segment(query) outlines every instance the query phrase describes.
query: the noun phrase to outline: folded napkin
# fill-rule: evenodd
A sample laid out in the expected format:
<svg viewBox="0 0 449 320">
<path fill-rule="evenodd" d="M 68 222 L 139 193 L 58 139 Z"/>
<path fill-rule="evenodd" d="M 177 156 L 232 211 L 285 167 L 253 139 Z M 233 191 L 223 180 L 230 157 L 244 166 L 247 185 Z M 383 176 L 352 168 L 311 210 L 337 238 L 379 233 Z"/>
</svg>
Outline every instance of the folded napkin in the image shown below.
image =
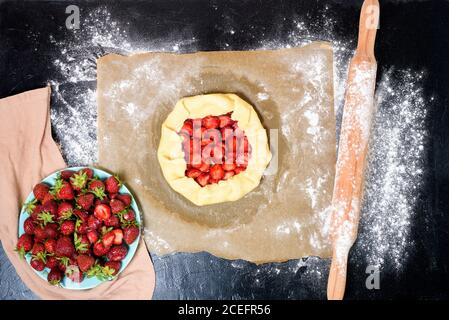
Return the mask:
<svg viewBox="0 0 449 320">
<path fill-rule="evenodd" d="M 137 251 L 131 262 L 119 276 L 112 281 L 106 282 L 93 289 L 87 290 L 69 290 L 53 286 L 38 277 L 25 260 L 20 259 L 18 254 L 14 251 L 18 237 L 18 215 L 23 202 L 36 183 L 49 174 L 66 166 L 58 148 L 52 138 L 49 113 L 50 87 L 30 91 L 0 100 L 0 192 L 1 196 L 0 207 L 0 239 L 6 253 L 17 272 L 26 285 L 35 293 L 44 299 L 151 299 L 154 290 L 155 280 L 154 268 L 144 242 L 141 240 Z"/>
</svg>

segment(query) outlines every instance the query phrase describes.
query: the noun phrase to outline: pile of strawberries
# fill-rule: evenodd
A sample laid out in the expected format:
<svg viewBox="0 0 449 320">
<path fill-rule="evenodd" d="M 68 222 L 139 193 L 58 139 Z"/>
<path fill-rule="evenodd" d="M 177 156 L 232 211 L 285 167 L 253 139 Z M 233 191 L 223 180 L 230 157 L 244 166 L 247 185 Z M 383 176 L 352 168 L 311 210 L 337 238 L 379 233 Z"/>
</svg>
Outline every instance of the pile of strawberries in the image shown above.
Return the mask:
<svg viewBox="0 0 449 320">
<path fill-rule="evenodd" d="M 246 170 L 251 154 L 251 147 L 243 130 L 240 129 L 237 122 L 231 118 L 231 113 L 216 116 L 211 115 L 198 119 L 186 119 L 179 133 L 183 139 L 182 145 L 187 165 L 185 173 L 186 177 L 193 178 L 202 187 L 211 184 L 217 183 L 221 180 L 226 180 L 239 173 Z"/>
<path fill-rule="evenodd" d="M 128 253 L 128 246 L 136 240 L 140 232 L 140 228 L 135 213 L 130 206 L 132 200 L 131 195 L 118 193 L 122 182 L 115 176 L 111 176 L 103 181 L 94 175 L 92 169 L 84 168 L 78 171 L 65 170 L 60 173 L 54 185 L 50 186 L 44 183 L 39 183 L 33 188 L 34 200 L 25 204 L 24 208 L 30 216 L 25 220 L 23 225 L 25 233 L 19 237 L 16 249 L 22 257 L 26 254 L 31 254 L 31 266 L 39 272 L 49 267 L 48 280 L 51 284 L 58 285 L 65 276 L 78 283 L 82 281 L 84 277 L 96 277 L 102 280 L 108 280 L 115 276 L 121 267 L 121 262 Z"/>
</svg>

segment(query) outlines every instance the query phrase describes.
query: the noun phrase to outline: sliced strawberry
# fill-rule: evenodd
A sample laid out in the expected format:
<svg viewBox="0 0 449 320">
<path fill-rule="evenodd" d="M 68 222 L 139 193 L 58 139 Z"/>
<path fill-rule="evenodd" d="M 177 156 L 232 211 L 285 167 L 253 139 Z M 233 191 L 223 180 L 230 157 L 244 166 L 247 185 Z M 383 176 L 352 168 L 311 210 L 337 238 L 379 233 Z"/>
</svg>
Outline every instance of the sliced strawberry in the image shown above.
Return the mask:
<svg viewBox="0 0 449 320">
<path fill-rule="evenodd" d="M 207 116 L 202 119 L 202 126 L 206 128 L 207 129 L 214 129 L 219 127 L 220 121 L 218 117 L 214 116 Z"/>
<path fill-rule="evenodd" d="M 94 216 L 100 220 L 101 221 L 103 221 L 107 219 L 111 216 L 111 209 L 108 205 L 104 204 L 100 204 L 96 206 L 94 210 Z M 114 198 L 113 200 L 115 200 Z M 118 199 L 117 201 L 119 201 Z"/>
<path fill-rule="evenodd" d="M 234 163 L 224 163 L 223 165 L 222 163 L 222 168 L 226 171 L 232 171 L 236 168 L 236 164 Z"/>
<path fill-rule="evenodd" d="M 190 119 L 186 119 L 180 131 L 180 133 L 184 133 L 190 136 L 194 135 L 193 134 L 193 124 L 191 120 Z"/>
<path fill-rule="evenodd" d="M 222 115 L 218 117 L 219 119 L 219 127 L 222 128 L 229 126 L 231 126 L 235 123 L 234 122 L 231 118 L 230 115 Z"/>
<path fill-rule="evenodd" d="M 102 236 L 102 242 L 105 247 L 109 247 L 112 246 L 113 242 L 114 242 L 115 234 L 114 232 L 110 231 Z"/>
<path fill-rule="evenodd" d="M 212 166 L 210 170 L 210 177 L 215 180 L 220 180 L 222 179 L 224 175 L 224 171 L 221 165 L 219 164 L 215 164 L 217 165 Z"/>
<path fill-rule="evenodd" d="M 246 170 L 246 167 L 236 167 L 234 171 L 236 173 L 234 174 L 239 174 L 241 172 Z"/>
<path fill-rule="evenodd" d="M 195 179 L 196 178 L 201 174 L 201 171 L 197 169 L 193 168 L 185 171 L 187 172 L 185 173 L 187 177 Z"/>
<path fill-rule="evenodd" d="M 223 180 L 226 180 L 235 175 L 235 172 L 233 171 L 226 171 L 223 177 Z"/>
<path fill-rule="evenodd" d="M 118 245 L 122 244 L 123 238 L 124 235 L 122 230 L 120 229 L 114 229 L 112 231 L 115 236 L 113 242 L 114 245 Z"/>
<path fill-rule="evenodd" d="M 89 231 L 88 230 L 87 235 L 86 233 L 88 239 L 91 244 L 97 242 L 98 238 L 98 234 L 97 231 L 93 230 Z"/>
<path fill-rule="evenodd" d="M 210 178 L 209 174 L 205 173 L 202 173 L 201 175 L 196 178 L 196 180 L 200 186 L 204 187 L 205 186 L 207 185 Z"/>
</svg>

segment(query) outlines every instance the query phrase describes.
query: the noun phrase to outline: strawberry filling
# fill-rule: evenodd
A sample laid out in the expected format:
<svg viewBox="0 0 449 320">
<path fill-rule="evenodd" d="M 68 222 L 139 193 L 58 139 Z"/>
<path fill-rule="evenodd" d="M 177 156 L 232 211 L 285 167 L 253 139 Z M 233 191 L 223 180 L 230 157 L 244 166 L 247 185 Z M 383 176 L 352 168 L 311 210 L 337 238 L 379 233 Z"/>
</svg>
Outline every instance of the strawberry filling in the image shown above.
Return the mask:
<svg viewBox="0 0 449 320">
<path fill-rule="evenodd" d="M 240 129 L 237 122 L 231 118 L 231 113 L 215 116 L 210 115 L 200 119 L 186 119 L 179 133 L 183 139 L 182 145 L 187 166 L 185 173 L 186 176 L 193 179 L 202 187 L 210 184 L 217 183 L 222 180 L 226 180 L 239 173 L 246 170 L 251 154 L 251 147 L 243 130 Z"/>
</svg>

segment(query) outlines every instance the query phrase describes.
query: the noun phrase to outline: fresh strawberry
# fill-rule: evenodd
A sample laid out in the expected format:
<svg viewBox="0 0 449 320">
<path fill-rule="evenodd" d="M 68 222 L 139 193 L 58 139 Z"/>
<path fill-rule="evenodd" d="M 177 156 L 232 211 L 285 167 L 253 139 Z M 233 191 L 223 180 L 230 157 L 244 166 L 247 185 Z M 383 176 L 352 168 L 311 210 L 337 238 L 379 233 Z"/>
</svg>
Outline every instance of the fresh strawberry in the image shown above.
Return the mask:
<svg viewBox="0 0 449 320">
<path fill-rule="evenodd" d="M 47 281 L 51 284 L 57 286 L 61 282 L 63 277 L 62 273 L 58 268 L 54 267 L 54 269 L 53 267 L 49 273 L 48 272 Z"/>
<path fill-rule="evenodd" d="M 89 255 L 81 254 L 77 256 L 77 261 L 79 268 L 82 272 L 86 272 L 94 265 L 95 261 L 95 259 Z"/>
<path fill-rule="evenodd" d="M 92 215 L 90 216 L 89 217 L 87 222 L 88 224 L 88 228 L 91 230 L 97 230 L 101 227 L 102 223 L 99 219 L 96 218 L 96 216 Z"/>
<path fill-rule="evenodd" d="M 111 217 L 110 217 L 104 221 L 105 226 L 109 227 L 113 227 L 115 228 L 120 226 L 120 222 L 119 218 L 115 215 L 111 215 Z"/>
<path fill-rule="evenodd" d="M 74 233 L 74 240 L 75 250 L 79 253 L 80 253 L 84 254 L 89 252 L 90 242 L 88 237 L 86 236 L 88 235 L 79 235 L 76 233 Z"/>
<path fill-rule="evenodd" d="M 76 173 L 73 174 L 70 178 L 70 183 L 74 191 L 79 191 L 85 188 L 88 180 L 88 178 L 87 174 L 83 171 L 82 172 L 81 170 Z"/>
<path fill-rule="evenodd" d="M 45 247 L 42 243 L 38 242 L 37 242 L 35 243 L 34 244 L 32 250 L 32 255 L 36 255 L 40 253 L 44 253 L 45 251 Z"/>
<path fill-rule="evenodd" d="M 87 235 L 86 235 L 88 239 L 91 244 L 97 242 L 98 238 L 98 234 L 97 231 L 93 230 L 89 231 L 88 231 Z"/>
<path fill-rule="evenodd" d="M 88 179 L 92 179 L 93 177 L 93 170 L 89 168 L 84 168 L 79 171 L 81 171 L 85 173 L 86 173 L 86 174 L 88 178 Z"/>
<path fill-rule="evenodd" d="M 83 222 L 87 222 L 89 215 L 88 211 L 83 210 L 81 209 L 77 209 L 77 208 L 73 210 L 73 214 Z"/>
<path fill-rule="evenodd" d="M 78 266 L 74 265 L 70 265 L 66 267 L 65 274 L 70 280 L 76 283 L 78 283 L 82 282 L 83 278 L 83 274 L 80 270 Z"/>
<path fill-rule="evenodd" d="M 55 253 L 56 249 L 56 245 L 57 241 L 54 239 L 49 239 L 44 242 L 45 250 L 46 251 L 49 253 Z"/>
<path fill-rule="evenodd" d="M 112 232 L 114 235 L 113 245 L 118 245 L 122 244 L 123 238 L 123 230 L 121 229 L 116 229 L 112 230 Z"/>
<path fill-rule="evenodd" d="M 73 200 L 74 198 L 74 192 L 72 187 L 70 183 L 64 180 L 60 179 L 59 179 L 57 180 L 56 180 L 55 184 L 52 189 L 53 192 L 56 197 L 57 198 L 61 200 Z"/>
<path fill-rule="evenodd" d="M 64 257 L 71 257 L 75 253 L 75 249 L 71 239 L 69 237 L 63 236 L 57 240 L 56 248 L 55 251 L 57 256 Z"/>
<path fill-rule="evenodd" d="M 117 194 L 116 199 L 117 199 L 123 202 L 126 208 L 127 207 L 131 205 L 132 198 L 131 200 L 131 195 L 127 194 Z"/>
<path fill-rule="evenodd" d="M 223 177 L 223 180 L 226 180 L 235 175 L 234 171 L 226 171 Z"/>
<path fill-rule="evenodd" d="M 60 172 L 60 175 L 61 179 L 68 181 L 69 181 L 72 176 L 75 172 L 70 170 L 64 170 Z"/>
<path fill-rule="evenodd" d="M 42 201 L 49 192 L 50 190 L 49 186 L 44 183 L 40 183 L 36 185 L 35 186 L 33 189 L 33 193 L 36 199 Z"/>
<path fill-rule="evenodd" d="M 47 202 L 52 201 L 54 200 L 54 196 L 50 193 L 47 193 L 41 202 L 42 204 L 46 204 Z"/>
<path fill-rule="evenodd" d="M 103 200 L 106 195 L 105 194 L 105 187 L 104 183 L 100 180 L 98 179 L 94 179 L 96 180 L 92 180 L 89 185 L 89 191 L 95 195 L 95 197 L 100 198 L 98 199 Z"/>
<path fill-rule="evenodd" d="M 194 179 L 198 177 L 201 173 L 201 171 L 197 169 L 193 168 L 186 170 L 185 175 L 190 178 Z"/>
<path fill-rule="evenodd" d="M 79 206 L 85 210 L 89 210 L 92 205 L 93 205 L 95 197 L 94 195 L 90 193 L 85 193 L 87 194 L 82 194 L 77 197 L 76 201 Z"/>
<path fill-rule="evenodd" d="M 128 251 L 126 247 L 121 245 L 119 246 L 113 246 L 109 251 L 107 254 L 107 257 L 109 261 L 120 261 L 124 259 Z"/>
<path fill-rule="evenodd" d="M 94 210 L 94 216 L 101 221 L 103 221 L 107 219 L 111 216 L 111 209 L 108 205 L 102 204 L 98 205 L 97 205 Z M 118 201 L 120 200 L 115 200 Z"/>
<path fill-rule="evenodd" d="M 75 225 L 76 231 L 80 234 L 84 235 L 85 233 L 86 235 L 89 230 L 89 228 L 87 222 L 82 222 L 82 220 L 77 220 L 76 224 Z"/>
<path fill-rule="evenodd" d="M 19 237 L 16 247 L 16 250 L 22 258 L 25 254 L 25 253 L 30 251 L 33 247 L 33 241 L 32 237 L 28 234 L 24 234 Z"/>
<path fill-rule="evenodd" d="M 123 230 L 123 239 L 125 240 L 126 244 L 130 245 L 132 243 L 136 240 L 140 233 L 140 231 L 139 227 L 133 225 L 131 226 L 125 227 Z"/>
<path fill-rule="evenodd" d="M 121 183 L 117 176 L 109 176 L 105 181 L 105 190 L 109 193 L 111 194 L 118 193 L 121 186 Z"/>
<path fill-rule="evenodd" d="M 110 231 L 103 235 L 101 240 L 104 246 L 107 247 L 111 247 L 114 241 L 115 237 L 115 233 L 112 231 Z"/>
<path fill-rule="evenodd" d="M 123 219 L 127 220 L 128 221 L 134 221 L 135 219 L 135 214 L 133 210 L 131 209 L 127 210 L 123 215 Z"/>
<path fill-rule="evenodd" d="M 220 121 L 218 117 L 214 116 L 207 116 L 202 119 L 202 126 L 206 128 L 207 129 L 214 129 L 219 127 L 220 123 Z"/>
<path fill-rule="evenodd" d="M 69 202 L 61 202 L 58 207 L 57 215 L 59 220 L 64 220 L 68 219 L 72 216 L 73 212 L 73 205 Z"/>
<path fill-rule="evenodd" d="M 202 173 L 198 178 L 197 176 L 196 180 L 200 186 L 204 187 L 205 186 L 207 185 L 210 178 L 209 174 L 205 173 Z"/>
<path fill-rule="evenodd" d="M 47 256 L 46 261 L 47 259 L 45 266 L 51 269 L 55 268 L 59 266 L 59 260 L 54 256 Z"/>
<path fill-rule="evenodd" d="M 38 271 L 43 271 L 45 267 L 45 263 L 40 259 L 38 259 L 32 258 L 30 263 L 31 267 Z"/>
<path fill-rule="evenodd" d="M 46 211 L 50 213 L 55 216 L 58 214 L 58 205 L 55 200 L 48 200 L 47 202 L 43 203 L 42 207 L 42 211 Z"/>
<path fill-rule="evenodd" d="M 215 184 L 219 182 L 221 180 L 210 178 L 208 182 L 208 184 Z"/>
<path fill-rule="evenodd" d="M 30 217 L 24 221 L 24 230 L 26 234 L 33 235 L 34 233 L 35 228 L 35 224 L 33 223 L 33 219 Z"/>
<path fill-rule="evenodd" d="M 96 199 L 94 203 L 94 207 L 95 207 L 101 204 L 109 205 L 110 200 L 109 199 L 107 196 L 102 200 L 98 199 Z"/>
<path fill-rule="evenodd" d="M 123 202 L 117 199 L 112 199 L 110 202 L 111 212 L 114 214 L 116 214 L 122 211 L 126 208 Z"/>
<path fill-rule="evenodd" d="M 210 172 L 210 177 L 213 179 L 220 180 L 222 179 L 224 175 L 224 171 L 221 165 L 219 164 L 215 164 L 215 165 L 211 167 Z"/>
<path fill-rule="evenodd" d="M 103 243 L 100 241 L 101 242 L 96 242 L 93 246 L 93 252 L 96 256 L 100 257 L 105 255 L 109 252 L 110 248 L 111 247 L 105 247 Z"/>
<path fill-rule="evenodd" d="M 222 128 L 229 126 L 231 126 L 235 123 L 234 122 L 231 118 L 230 115 L 222 115 L 218 117 L 219 119 L 219 127 Z"/>
<path fill-rule="evenodd" d="M 67 236 L 72 234 L 75 230 L 75 222 L 72 220 L 65 220 L 60 226 L 60 231 L 62 234 Z"/>
<path fill-rule="evenodd" d="M 40 225 L 41 225 L 45 226 L 50 223 L 54 223 L 54 222 L 56 218 L 53 214 L 47 211 L 42 211 L 38 214 L 37 221 Z"/>
<path fill-rule="evenodd" d="M 35 206 L 32 210 L 31 215 L 32 220 L 33 218 L 33 221 L 37 221 L 37 219 L 42 210 L 42 206 L 40 205 Z"/>
<path fill-rule="evenodd" d="M 46 232 L 42 226 L 39 225 L 35 227 L 34 232 L 35 241 L 42 241 L 46 239 L 47 237 L 47 236 Z"/>
<path fill-rule="evenodd" d="M 120 270 L 121 266 L 121 262 L 119 261 L 109 261 L 105 262 L 104 266 L 109 268 L 114 271 L 110 274 L 112 275 L 116 275 Z"/>
<path fill-rule="evenodd" d="M 51 224 L 47 224 L 44 228 L 44 230 L 46 238 L 50 239 L 54 239 L 58 237 L 58 225 L 55 223 L 49 223 Z"/>
</svg>

